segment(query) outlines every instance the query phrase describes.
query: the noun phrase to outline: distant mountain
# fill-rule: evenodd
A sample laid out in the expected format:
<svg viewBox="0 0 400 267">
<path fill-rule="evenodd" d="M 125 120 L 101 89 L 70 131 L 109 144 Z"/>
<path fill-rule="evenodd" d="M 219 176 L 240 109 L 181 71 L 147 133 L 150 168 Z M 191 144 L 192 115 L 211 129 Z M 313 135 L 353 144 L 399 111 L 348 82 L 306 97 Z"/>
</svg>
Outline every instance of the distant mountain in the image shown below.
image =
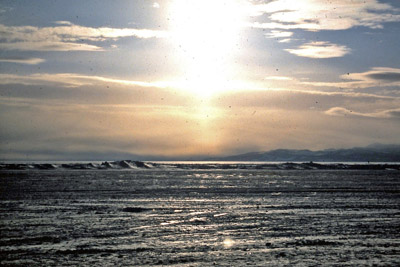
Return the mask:
<svg viewBox="0 0 400 267">
<path fill-rule="evenodd" d="M 311 161 L 320 162 L 396 162 L 400 162 L 400 145 L 373 144 L 366 147 L 358 147 L 347 149 L 328 149 L 319 151 L 303 150 L 278 149 L 265 152 L 252 152 L 243 154 L 221 157 L 209 158 L 205 160 L 218 161 L 272 161 L 305 162 Z"/>
</svg>

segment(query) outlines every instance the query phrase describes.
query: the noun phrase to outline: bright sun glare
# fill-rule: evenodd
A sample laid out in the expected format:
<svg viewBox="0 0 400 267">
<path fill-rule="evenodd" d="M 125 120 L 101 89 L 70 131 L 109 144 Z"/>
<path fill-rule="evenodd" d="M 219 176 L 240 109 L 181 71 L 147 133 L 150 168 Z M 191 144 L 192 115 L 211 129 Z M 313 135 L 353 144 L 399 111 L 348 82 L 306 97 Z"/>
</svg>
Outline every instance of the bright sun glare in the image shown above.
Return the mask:
<svg viewBox="0 0 400 267">
<path fill-rule="evenodd" d="M 233 246 L 235 242 L 231 239 L 230 238 L 226 238 L 225 240 L 224 238 L 223 245 L 225 248 L 229 248 Z"/>
<path fill-rule="evenodd" d="M 229 0 L 174 0 L 170 7 L 171 22 L 170 26 L 171 34 L 173 41 L 177 48 L 179 58 L 182 63 L 186 73 L 181 77 L 183 86 L 203 96 L 207 96 L 217 91 L 225 90 L 231 85 L 234 74 L 233 62 L 236 52 L 240 47 L 240 35 L 245 14 L 245 10 L 241 1 Z"/>
</svg>

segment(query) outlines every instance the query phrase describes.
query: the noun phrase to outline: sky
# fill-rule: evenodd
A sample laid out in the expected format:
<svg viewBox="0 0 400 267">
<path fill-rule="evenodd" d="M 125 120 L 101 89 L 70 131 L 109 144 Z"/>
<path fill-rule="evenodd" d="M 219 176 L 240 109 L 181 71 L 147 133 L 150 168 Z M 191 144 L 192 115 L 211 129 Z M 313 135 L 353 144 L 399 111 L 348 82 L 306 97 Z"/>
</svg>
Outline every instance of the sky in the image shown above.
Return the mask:
<svg viewBox="0 0 400 267">
<path fill-rule="evenodd" d="M 194 159 L 284 148 L 315 150 L 364 146 L 375 143 L 400 144 L 400 1 L 356 0 L 167 0 L 163 1 L 39 0 L 0 0 L 0 160 L 49 160 Z"/>
</svg>

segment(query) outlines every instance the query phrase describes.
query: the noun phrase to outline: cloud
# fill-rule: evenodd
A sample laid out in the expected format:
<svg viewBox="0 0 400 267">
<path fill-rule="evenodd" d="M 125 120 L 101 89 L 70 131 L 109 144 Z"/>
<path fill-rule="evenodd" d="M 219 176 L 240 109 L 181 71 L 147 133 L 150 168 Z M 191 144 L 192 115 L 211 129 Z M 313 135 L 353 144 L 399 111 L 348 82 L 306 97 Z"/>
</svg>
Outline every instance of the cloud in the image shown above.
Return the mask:
<svg viewBox="0 0 400 267">
<path fill-rule="evenodd" d="M 37 86 L 6 85 L 1 93 L 0 102 L 0 128 L 0 157 L 8 159 L 74 159 L 88 159 L 111 160 L 114 156 L 129 158 L 139 155 L 180 155 L 187 158 L 191 155 L 224 153 L 265 150 L 284 147 L 295 148 L 325 148 L 341 145 L 353 146 L 355 141 L 365 144 L 383 140 L 387 142 L 398 140 L 400 131 L 392 119 L 371 120 L 361 119 L 355 116 L 345 120 L 337 116 L 327 116 L 324 111 L 334 107 L 346 106 L 349 110 L 356 110 L 362 113 L 385 110 L 394 114 L 400 103 L 398 98 L 356 93 L 333 93 L 278 90 L 227 92 L 216 97 L 205 108 L 195 97 L 189 104 L 190 94 L 183 96 L 173 102 L 167 98 L 177 97 L 174 91 L 113 84 L 91 80 L 93 85 L 80 88 L 60 88 L 52 85 L 41 88 Z M 19 87 L 25 94 L 11 96 Z M 68 98 L 63 94 L 69 94 L 75 98 Z M 153 92 L 151 97 L 149 91 Z"/>
<path fill-rule="evenodd" d="M 0 14 L 3 14 L 8 12 L 14 9 L 10 7 L 0 7 Z"/>
<path fill-rule="evenodd" d="M 99 51 L 104 50 L 98 46 L 86 43 L 89 42 L 100 42 L 108 40 L 117 40 L 121 38 L 132 37 L 145 39 L 152 38 L 163 38 L 168 36 L 166 32 L 146 29 L 116 28 L 102 27 L 97 28 L 74 25 L 67 21 L 56 21 L 62 26 L 48 27 L 20 26 L 7 26 L 0 23 L 0 31 L 1 37 L 0 48 L 10 50 L 50 51 Z"/>
<path fill-rule="evenodd" d="M 273 38 L 279 40 L 280 43 L 288 43 L 293 39 L 289 38 L 293 35 L 293 32 L 285 31 L 276 30 L 272 30 L 264 35 L 268 38 Z"/>
<path fill-rule="evenodd" d="M 158 82 L 148 82 L 128 80 L 117 79 L 104 77 L 100 76 L 94 76 L 84 75 L 72 73 L 59 73 L 55 74 L 45 73 L 37 73 L 30 75 L 1 74 L 0 75 L 0 84 L 18 84 L 29 85 L 52 84 L 56 84 L 61 85 L 67 87 L 75 87 L 91 85 L 95 84 L 98 82 L 103 82 L 114 83 L 124 85 L 132 85 L 144 87 L 153 87 L 164 88 L 168 86 L 168 83 Z"/>
<path fill-rule="evenodd" d="M 156 2 L 154 2 L 152 6 L 154 8 L 160 8 L 160 4 Z"/>
<path fill-rule="evenodd" d="M 379 67 L 375 67 L 370 70 L 365 72 L 359 73 L 348 73 L 341 76 L 342 82 L 302 82 L 302 84 L 321 87 L 333 87 L 347 89 L 359 89 L 377 87 L 400 87 L 400 69 L 396 68 Z"/>
<path fill-rule="evenodd" d="M 316 58 L 329 58 L 342 57 L 350 52 L 351 50 L 345 46 L 341 45 L 334 44 L 327 42 L 311 42 L 302 45 L 295 49 L 284 49 L 292 54 L 303 57 Z"/>
<path fill-rule="evenodd" d="M 372 79 L 375 80 L 390 82 L 400 82 L 400 70 L 398 69 L 377 69 L 372 73 L 368 74 L 367 77 Z"/>
<path fill-rule="evenodd" d="M 47 158 L 65 157 L 64 153 L 73 153 L 70 159 L 76 160 L 75 155 L 80 159 L 79 153 L 91 153 L 87 160 L 99 154 L 105 159 L 110 160 L 110 154 L 116 153 L 121 154 L 126 158 L 132 158 L 128 154 L 179 155 L 186 155 L 206 153 L 212 150 L 212 146 L 205 137 L 207 130 L 200 124 L 206 115 L 201 114 L 202 110 L 195 107 L 163 106 L 152 105 L 146 106 L 140 105 L 101 105 L 58 103 L 50 101 L 33 102 L 29 101 L 24 105 L 8 105 L 5 99 L 6 105 L 0 105 L 0 123 L 5 126 L 0 129 L 0 157 L 5 158 L 4 154 L 14 151 L 21 156 L 36 154 L 42 151 Z M 215 116 L 211 113 L 209 119 Z"/>
<path fill-rule="evenodd" d="M 104 49 L 100 47 L 95 45 L 91 45 L 83 43 L 60 42 L 52 41 L 35 42 L 23 41 L 24 42 L 6 43 L 0 43 L 0 49 L 7 50 L 33 51 L 104 51 Z"/>
<path fill-rule="evenodd" d="M 396 22 L 400 21 L 400 9 L 392 6 L 388 3 L 381 3 L 377 0 L 354 1 L 352 0 L 330 1 L 310 0 L 299 0 L 295 1 L 287 0 L 277 0 L 262 4 L 255 4 L 253 7 L 255 14 L 261 17 L 261 15 L 267 15 L 269 21 L 265 22 L 255 22 L 251 24 L 252 27 L 270 29 L 283 29 L 287 30 L 300 29 L 312 31 L 331 30 L 344 30 L 359 26 L 363 26 L 371 28 L 382 28 L 384 23 L 389 22 Z"/>
<path fill-rule="evenodd" d="M 60 25 L 65 25 L 72 26 L 73 24 L 69 21 L 56 21 L 53 23 Z"/>
<path fill-rule="evenodd" d="M 31 85 L 54 85 L 60 87 L 67 87 L 69 88 L 85 86 L 93 86 L 91 85 L 110 83 L 128 86 L 151 87 L 165 89 L 169 89 L 182 92 L 190 92 L 194 96 L 198 96 L 197 87 L 193 83 L 186 80 L 179 79 L 146 81 L 136 80 L 128 80 L 108 77 L 91 75 L 87 75 L 75 73 L 36 73 L 29 75 L 24 75 L 0 73 L 0 85 L 11 84 L 19 84 L 28 86 Z M 253 84 L 238 80 L 232 80 L 223 84 L 219 84 L 218 87 L 211 81 L 209 83 L 205 83 L 204 86 L 216 86 L 215 90 L 219 89 L 220 91 L 239 90 L 247 89 L 244 90 L 261 90 L 262 88 Z"/>
<path fill-rule="evenodd" d="M 0 62 L 15 63 L 21 64 L 36 65 L 45 62 L 45 60 L 40 58 L 16 58 L 18 57 L 13 58 L 9 57 L 11 58 L 0 58 Z"/>
<path fill-rule="evenodd" d="M 313 111 L 323 112 L 332 108 L 345 105 L 349 108 L 363 112 L 370 112 L 370 110 L 386 110 L 395 109 L 400 106 L 400 98 L 393 96 L 382 96 L 373 94 L 350 92 L 329 92 L 313 91 L 291 90 L 266 90 L 262 91 L 239 91 L 222 94 L 213 100 L 213 104 L 220 107 L 231 107 L 230 110 L 238 108 L 248 108 L 252 109 L 267 108 L 276 110 L 297 111 L 315 110 Z"/>
<path fill-rule="evenodd" d="M 325 110 L 325 114 L 332 116 L 354 116 L 372 118 L 400 118 L 400 108 L 380 111 L 369 113 L 358 112 L 342 107 L 333 107 L 326 111 Z"/>
<path fill-rule="evenodd" d="M 269 80 L 285 81 L 292 80 L 294 79 L 290 77 L 280 76 L 269 76 L 264 79 Z"/>
<path fill-rule="evenodd" d="M 292 41 L 292 39 L 290 38 L 287 38 L 279 40 L 279 43 L 288 43 Z"/>
<path fill-rule="evenodd" d="M 307 109 L 313 103 L 315 98 L 326 97 L 326 105 L 333 105 L 332 99 L 339 99 L 337 104 L 346 99 L 360 100 L 368 102 L 372 101 L 381 100 L 389 101 L 394 100 L 398 101 L 400 98 L 393 96 L 385 96 L 373 94 L 356 92 L 330 92 L 307 90 L 299 90 L 260 88 L 245 87 L 245 85 L 240 89 L 225 92 L 223 91 L 216 95 L 217 99 L 221 96 L 227 101 L 235 105 L 244 106 L 274 105 L 282 102 L 283 98 L 292 107 L 301 106 Z M 4 73 L 0 75 L 0 85 L 12 88 L 6 85 L 16 85 L 12 87 L 18 88 L 18 85 L 25 86 L 48 86 L 51 88 L 72 88 L 85 87 L 102 88 L 108 86 L 119 86 L 127 88 L 134 87 L 163 89 L 178 92 L 192 92 L 189 90 L 185 90 L 185 85 L 181 84 L 177 81 L 149 81 L 118 79 L 118 78 L 72 73 L 36 73 L 29 75 L 8 74 Z M 265 80 L 273 82 L 288 82 L 293 81 L 301 84 L 305 83 L 308 85 L 315 83 L 309 82 L 300 82 L 292 77 L 280 76 L 266 76 Z M 366 72 L 370 74 L 376 72 Z"/>
<path fill-rule="evenodd" d="M 284 38 L 291 37 L 293 34 L 293 32 L 283 31 L 276 30 L 272 30 L 271 32 L 266 34 L 267 37 L 272 38 Z"/>
</svg>

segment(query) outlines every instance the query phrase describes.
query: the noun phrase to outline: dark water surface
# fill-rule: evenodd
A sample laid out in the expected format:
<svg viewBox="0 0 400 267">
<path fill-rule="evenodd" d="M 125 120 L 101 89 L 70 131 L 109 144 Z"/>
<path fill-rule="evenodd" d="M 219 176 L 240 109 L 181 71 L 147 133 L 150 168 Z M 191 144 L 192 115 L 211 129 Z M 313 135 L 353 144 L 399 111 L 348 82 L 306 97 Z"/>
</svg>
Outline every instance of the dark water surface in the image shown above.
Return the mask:
<svg viewBox="0 0 400 267">
<path fill-rule="evenodd" d="M 4 266 L 164 266 L 320 266 L 358 266 L 362 265 L 391 266 L 400 265 L 400 172 L 393 170 L 184 170 L 149 170 L 58 170 L 0 171 L 0 263 Z"/>
</svg>

